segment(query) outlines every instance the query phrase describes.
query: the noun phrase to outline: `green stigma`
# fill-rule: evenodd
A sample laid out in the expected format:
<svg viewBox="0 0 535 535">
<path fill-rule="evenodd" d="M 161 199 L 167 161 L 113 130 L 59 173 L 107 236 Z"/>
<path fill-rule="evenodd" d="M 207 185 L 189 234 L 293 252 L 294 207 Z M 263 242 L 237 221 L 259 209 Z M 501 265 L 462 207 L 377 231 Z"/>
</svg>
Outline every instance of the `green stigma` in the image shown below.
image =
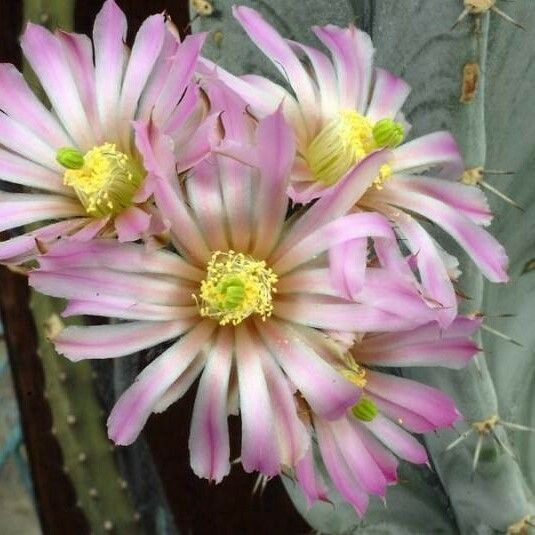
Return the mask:
<svg viewBox="0 0 535 535">
<path fill-rule="evenodd" d="M 405 133 L 403 125 L 389 118 L 385 118 L 378 121 L 373 128 L 373 137 L 377 146 L 383 148 L 394 148 L 399 145 L 403 141 Z"/>
<path fill-rule="evenodd" d="M 84 156 L 81 152 L 74 148 L 70 147 L 59 148 L 56 154 L 56 159 L 58 163 L 67 169 L 81 169 L 84 164 Z"/>
<path fill-rule="evenodd" d="M 375 419 L 379 411 L 377 407 L 374 402 L 366 398 L 361 398 L 359 402 L 352 408 L 352 412 L 355 417 L 360 420 L 366 422 L 370 422 Z"/>
</svg>

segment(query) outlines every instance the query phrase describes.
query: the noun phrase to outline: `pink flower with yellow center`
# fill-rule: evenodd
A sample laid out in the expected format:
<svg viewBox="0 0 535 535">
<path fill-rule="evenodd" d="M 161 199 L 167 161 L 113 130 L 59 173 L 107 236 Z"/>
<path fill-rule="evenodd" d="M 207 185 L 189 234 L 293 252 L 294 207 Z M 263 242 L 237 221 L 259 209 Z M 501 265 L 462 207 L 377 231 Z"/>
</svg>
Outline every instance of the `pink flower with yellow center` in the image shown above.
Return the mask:
<svg viewBox="0 0 535 535">
<path fill-rule="evenodd" d="M 210 149 L 209 138 L 215 125 L 215 116 L 204 121 L 207 111 L 196 86 L 191 82 L 197 58 L 204 40 L 204 35 L 189 36 L 181 43 L 169 20 L 160 14 L 147 18 L 137 34 L 131 52 L 125 45 L 127 26 L 125 16 L 113 0 L 107 0 L 95 20 L 92 43 L 88 36 L 60 31 L 54 34 L 40 26 L 29 23 L 21 39 L 24 55 L 36 74 L 52 107 L 48 111 L 30 89 L 19 72 L 10 64 L 0 64 L 0 180 L 26 186 L 25 193 L 0 193 L 0 231 L 31 224 L 34 230 L 0 244 L 0 261 L 7 263 L 23 262 L 37 253 L 37 248 L 60 237 L 87 240 L 97 235 L 118 237 L 119 241 L 131 241 L 164 231 L 165 227 L 150 200 L 151 186 L 134 138 L 133 122 L 151 119 L 162 131 L 170 136 L 178 166 L 184 171 L 205 156 Z"/>
<path fill-rule="evenodd" d="M 296 150 L 293 135 L 279 110 L 257 124 L 246 111 L 245 103 L 224 88 L 214 85 L 209 95 L 214 110 L 225 110 L 221 117 L 225 133 L 232 137 L 252 140 L 257 167 L 249 166 L 223 155 L 212 155 L 199 163 L 185 176 L 177 177 L 175 157 L 164 136 L 149 124 L 137 124 L 137 142 L 144 155 L 144 165 L 153 180 L 155 201 L 168 223 L 174 251 L 148 251 L 144 246 L 99 239 L 88 242 L 60 242 L 39 258 L 40 268 L 30 273 L 30 282 L 38 291 L 69 299 L 64 315 L 87 314 L 118 318 L 127 321 L 109 325 L 68 327 L 55 338 L 56 349 L 72 360 L 120 357 L 165 342 L 170 346 L 141 372 L 134 384 L 120 397 L 108 421 L 109 436 L 118 444 L 129 444 L 137 438 L 151 412 L 161 412 L 183 395 L 200 375 L 200 380 L 191 424 L 190 447 L 192 468 L 200 476 L 218 481 L 230 471 L 227 415 L 239 410 L 242 422 L 241 462 L 247 471 L 257 470 L 270 477 L 285 467 L 294 467 L 310 447 L 310 437 L 299 417 L 293 396 L 297 391 L 318 418 L 339 419 L 358 402 L 362 389 L 351 379 L 349 361 L 340 344 L 328 343 L 332 336 L 353 340 L 359 332 L 380 332 L 413 329 L 436 319 L 436 310 L 422 299 L 415 282 L 392 267 L 404 260 L 388 254 L 396 240 L 389 223 L 381 214 L 341 212 L 336 204 L 312 206 L 305 214 L 286 219 L 289 200 L 286 193 Z M 370 283 L 358 303 L 341 296 L 333 282 L 339 276 L 340 264 L 328 255 L 331 247 L 371 237 L 377 242 L 378 258 L 373 262 L 374 284 Z"/>
<path fill-rule="evenodd" d="M 452 426 L 461 417 L 452 399 L 438 390 L 411 380 L 377 371 L 373 367 L 439 366 L 456 369 L 466 366 L 480 349 L 469 337 L 480 327 L 481 319 L 458 316 L 447 330 L 441 330 L 435 322 L 407 332 L 368 335 L 351 347 L 346 355 L 348 365 L 343 374 L 362 389 L 362 395 L 357 403 L 340 418 L 326 419 L 310 410 L 302 400 L 298 401 L 301 407 L 300 414 L 305 425 L 316 434 L 321 458 L 334 487 L 355 509 L 360 517 L 366 512 L 370 494 L 384 497 L 388 486 L 397 482 L 398 458 L 418 465 L 429 462 L 426 449 L 411 433 L 425 433 Z M 311 448 L 295 467 L 295 476 L 310 506 L 317 500 L 328 500 L 328 494 L 317 468 Z"/>
<path fill-rule="evenodd" d="M 373 67 L 373 47 L 369 36 L 355 27 L 341 28 L 331 25 L 313 28 L 314 33 L 330 52 L 332 59 L 321 51 L 284 38 L 253 9 L 240 5 L 234 8 L 234 14 L 251 39 L 275 65 L 291 87 L 290 91 L 258 75 L 234 76 L 201 57 L 198 69 L 209 85 L 214 77 L 224 82 L 249 103 L 251 114 L 261 118 L 281 106 L 296 135 L 297 151 L 288 192 L 294 203 L 307 203 L 342 188 L 346 203 L 358 211 L 377 212 L 387 216 L 411 253 L 426 296 L 442 306 L 441 322 L 446 327 L 457 315 L 457 301 L 451 279 L 457 275 L 456 261 L 437 244 L 414 214 L 433 222 L 454 238 L 473 260 L 490 281 L 506 282 L 507 256 L 502 246 L 480 226 L 489 225 L 492 216 L 484 195 L 478 188 L 458 183 L 465 168 L 455 139 L 447 132 L 436 132 L 404 143 L 409 126 L 400 110 L 411 89 L 403 80 L 385 70 Z M 228 140 L 217 149 L 245 162 L 249 161 L 251 152 L 243 142 Z M 373 174 L 369 174 L 366 162 L 380 154 L 385 155 L 381 165 Z"/>
</svg>

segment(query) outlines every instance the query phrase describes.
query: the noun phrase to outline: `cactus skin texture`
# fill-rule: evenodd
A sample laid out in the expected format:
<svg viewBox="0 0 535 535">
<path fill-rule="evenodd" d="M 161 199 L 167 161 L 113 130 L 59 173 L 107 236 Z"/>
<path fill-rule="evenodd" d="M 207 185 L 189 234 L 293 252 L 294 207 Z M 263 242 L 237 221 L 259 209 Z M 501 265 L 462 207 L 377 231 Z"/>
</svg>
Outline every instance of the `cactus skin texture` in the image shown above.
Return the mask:
<svg viewBox="0 0 535 535">
<path fill-rule="evenodd" d="M 485 283 L 468 258 L 452 243 L 443 242 L 458 255 L 464 272 L 459 288 L 467 297 L 463 311 L 487 313 L 487 324 L 520 342 L 523 348 L 484 330 L 481 343 L 484 350 L 467 369 L 456 371 L 441 369 L 414 369 L 409 376 L 439 388 L 453 396 L 466 420 L 458 425 L 458 433 L 471 429 L 471 423 L 485 421 L 492 417 L 535 428 L 535 374 L 533 312 L 535 308 L 535 270 L 524 269 L 535 256 L 535 185 L 532 174 L 534 168 L 535 110 L 532 104 L 535 84 L 535 39 L 535 12 L 531 0 L 521 0 L 507 4 L 499 0 L 495 4 L 527 29 L 522 31 L 492 11 L 467 16 L 452 29 L 465 4 L 460 0 L 390 2 L 385 0 L 313 0 L 290 2 L 283 0 L 253 0 L 240 2 L 261 11 L 286 37 L 319 46 L 307 29 L 313 25 L 329 23 L 343 25 L 354 23 L 371 34 L 376 48 L 376 64 L 403 77 L 414 88 L 404 110 L 413 127 L 409 138 L 445 128 L 453 132 L 461 146 L 467 167 L 516 172 L 510 176 L 485 176 L 485 180 L 509 196 L 527 210 L 523 213 L 490 193 L 490 202 L 496 217 L 491 230 L 505 246 L 510 257 L 511 282 L 505 286 Z M 363 521 L 334 493 L 333 504 L 318 504 L 309 510 L 290 477 L 282 477 L 292 500 L 307 521 L 319 532 L 336 534 L 357 533 L 402 535 L 406 533 L 529 534 L 535 519 L 535 433 L 516 431 L 498 424 L 494 429 L 497 439 L 490 434 L 483 436 L 476 471 L 472 470 L 479 435 L 475 431 L 449 451 L 445 450 L 460 434 L 447 430 L 424 437 L 433 468 L 402 465 L 399 484 L 388 491 L 386 506 L 374 499 Z M 198 14 L 193 23 L 194 31 L 211 30 L 204 54 L 235 73 L 256 72 L 281 80 L 259 51 L 246 38 L 230 15 L 234 0 L 213 0 L 213 15 Z M 503 313 L 515 316 L 500 318 Z"/>
<path fill-rule="evenodd" d="M 106 435 L 104 414 L 94 386 L 94 373 L 89 362 L 72 363 L 56 353 L 50 340 L 62 327 L 62 321 L 57 313 L 65 304 L 33 292 L 31 306 L 36 322 L 40 356 L 44 370 L 46 395 L 52 414 L 53 427 L 51 431 L 61 447 L 65 471 L 73 483 L 77 498 L 77 504 L 85 514 L 92 533 L 136 535 L 144 533 L 140 520 L 140 515 L 135 510 L 126 481 L 122 478 L 113 452 L 114 448 Z"/>
</svg>

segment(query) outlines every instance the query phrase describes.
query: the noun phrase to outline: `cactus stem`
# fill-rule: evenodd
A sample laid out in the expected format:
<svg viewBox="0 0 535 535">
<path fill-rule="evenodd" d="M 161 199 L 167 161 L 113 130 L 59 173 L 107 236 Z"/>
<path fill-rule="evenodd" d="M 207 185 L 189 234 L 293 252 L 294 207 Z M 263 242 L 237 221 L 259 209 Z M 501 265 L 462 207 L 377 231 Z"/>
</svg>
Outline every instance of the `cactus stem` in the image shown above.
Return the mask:
<svg viewBox="0 0 535 535">
<path fill-rule="evenodd" d="M 479 460 L 483 443 L 485 437 L 490 435 L 505 452 L 517 462 L 517 456 L 496 433 L 496 427 L 501 426 L 506 429 L 535 432 L 535 428 L 530 427 L 502 420 L 498 415 L 493 415 L 484 420 L 472 422 L 470 428 L 464 432 L 455 440 L 446 447 L 445 452 L 450 451 L 468 438 L 471 434 L 475 433 L 479 435 L 474 454 L 472 466 L 472 472 L 475 473 Z"/>
</svg>

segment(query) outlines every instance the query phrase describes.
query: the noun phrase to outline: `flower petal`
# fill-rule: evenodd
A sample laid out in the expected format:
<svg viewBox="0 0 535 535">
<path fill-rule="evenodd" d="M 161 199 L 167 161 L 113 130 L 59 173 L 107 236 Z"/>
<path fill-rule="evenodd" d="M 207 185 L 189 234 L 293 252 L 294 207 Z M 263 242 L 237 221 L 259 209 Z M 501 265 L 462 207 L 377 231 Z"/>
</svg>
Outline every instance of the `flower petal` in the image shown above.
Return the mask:
<svg viewBox="0 0 535 535">
<path fill-rule="evenodd" d="M 263 344 L 253 338 L 243 324 L 236 328 L 236 359 L 238 375 L 242 432 L 241 460 L 243 467 L 246 472 L 257 470 L 268 476 L 273 476 L 280 472 L 281 459 L 279 454 L 272 406 L 266 380 L 262 369 L 261 356 L 265 351 Z"/>
<path fill-rule="evenodd" d="M 260 49 L 274 64 L 284 77 L 287 77 L 289 82 L 293 89 L 302 108 L 306 110 L 305 119 L 309 125 L 309 131 L 316 121 L 317 111 L 317 99 L 313 82 L 304 67 L 294 53 L 289 45 L 272 26 L 268 24 L 258 12 L 246 6 L 233 6 L 233 14 L 252 40 Z"/>
<path fill-rule="evenodd" d="M 342 28 L 332 25 L 322 27 L 314 27 L 313 30 L 316 35 L 331 52 L 338 79 L 338 87 L 340 104 L 341 108 L 356 109 L 360 114 L 364 113 L 370 87 L 373 53 L 374 51 L 370 36 L 351 25 L 349 28 Z"/>
<path fill-rule="evenodd" d="M 54 344 L 58 352 L 63 354 L 73 362 L 86 359 L 98 359 L 122 357 L 153 346 L 181 335 L 194 325 L 195 320 L 188 319 L 165 322 L 132 322 L 110 325 L 84 326 L 69 326 L 54 338 Z"/>
<path fill-rule="evenodd" d="M 375 68 L 375 80 L 371 100 L 366 113 L 366 117 L 372 122 L 376 122 L 384 118 L 395 119 L 402 106 L 410 92 L 410 87 L 404 80 L 385 70 L 379 68 Z"/>
<path fill-rule="evenodd" d="M 108 420 L 108 435 L 117 445 L 130 445 L 138 436 L 159 399 L 182 373 L 186 370 L 195 357 L 207 344 L 216 326 L 215 322 L 210 320 L 201 322 L 174 344 L 141 372 L 132 386 L 124 392 L 114 407 Z"/>
<path fill-rule="evenodd" d="M 360 389 L 348 381 L 309 347 L 300 335 L 281 322 L 273 319 L 269 319 L 264 322 L 255 320 L 256 327 L 265 344 L 293 383 L 303 395 L 315 413 L 329 419 L 338 418 L 360 398 Z"/>
<path fill-rule="evenodd" d="M 219 483 L 230 471 L 230 464 L 229 459 L 230 453 L 227 417 L 227 400 L 228 388 L 232 359 L 234 337 L 231 329 L 220 329 L 218 337 L 207 358 L 205 369 L 200 380 L 193 410 L 189 440 L 189 448 L 192 469 L 196 475 Z"/>
<path fill-rule="evenodd" d="M 126 46 L 127 23 L 125 15 L 113 0 L 106 0 L 102 8 L 95 18 L 93 33 L 95 64 L 96 93 L 98 110 L 103 131 L 112 139 L 116 139 L 120 136 L 117 128 L 118 122 L 118 107 L 122 81 L 128 53 Z"/>
<path fill-rule="evenodd" d="M 464 165 L 458 145 L 452 135 L 448 132 L 443 131 L 440 131 L 425 135 L 402 145 L 393 150 L 394 158 L 392 165 L 394 173 L 411 170 L 412 171 L 421 171 L 426 169 L 438 167 L 441 168 L 440 176 L 454 180 L 458 180 L 464 171 Z"/>
</svg>

